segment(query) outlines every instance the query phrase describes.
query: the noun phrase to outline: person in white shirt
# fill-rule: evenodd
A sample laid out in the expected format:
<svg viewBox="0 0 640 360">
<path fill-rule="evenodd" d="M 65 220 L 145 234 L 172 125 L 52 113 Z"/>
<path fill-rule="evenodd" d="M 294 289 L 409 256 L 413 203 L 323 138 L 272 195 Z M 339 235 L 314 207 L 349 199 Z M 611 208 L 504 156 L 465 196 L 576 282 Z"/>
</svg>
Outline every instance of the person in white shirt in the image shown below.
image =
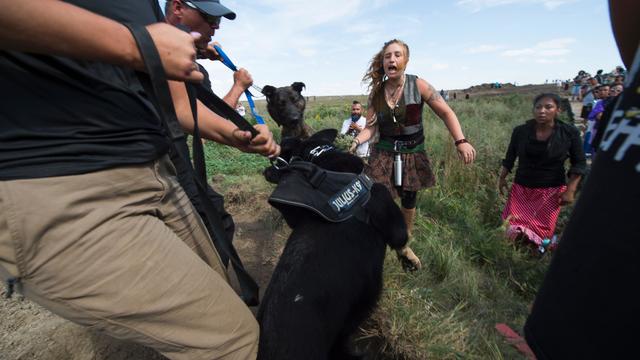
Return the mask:
<svg viewBox="0 0 640 360">
<path fill-rule="evenodd" d="M 351 111 L 351 117 L 343 122 L 343 124 L 340 133 L 344 135 L 345 134 L 355 137 L 365 128 L 366 124 L 366 117 L 362 117 L 362 105 L 358 100 L 354 100 L 352 104 Z M 363 158 L 367 158 L 369 155 L 369 143 L 368 141 L 358 145 L 355 151 L 356 155 Z"/>
</svg>

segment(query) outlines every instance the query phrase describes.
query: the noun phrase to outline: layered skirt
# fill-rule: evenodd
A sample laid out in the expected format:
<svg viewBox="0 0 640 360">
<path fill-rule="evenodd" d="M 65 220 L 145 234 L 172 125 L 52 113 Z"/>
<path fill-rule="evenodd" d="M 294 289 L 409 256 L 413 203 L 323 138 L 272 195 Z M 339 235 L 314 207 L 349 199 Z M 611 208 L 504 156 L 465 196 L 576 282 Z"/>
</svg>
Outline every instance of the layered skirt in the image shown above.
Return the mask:
<svg viewBox="0 0 640 360">
<path fill-rule="evenodd" d="M 383 184 L 391 193 L 395 197 L 401 196 L 402 191 L 415 191 L 435 185 L 435 177 L 432 169 L 430 160 L 425 151 L 421 151 L 401 154 L 403 175 L 402 186 L 396 188 L 394 180 L 394 152 L 381 149 L 373 146 L 371 152 L 368 164 L 365 169 L 365 173 L 369 176 L 376 182 Z"/>
<path fill-rule="evenodd" d="M 507 236 L 513 240 L 521 235 L 526 236 L 529 240 L 537 245 L 541 245 L 543 239 L 551 239 L 554 233 L 558 216 L 560 212 L 560 201 L 561 195 L 566 189 L 566 185 L 556 187 L 542 188 L 530 188 L 514 183 L 513 184 L 505 208 L 502 215 L 502 219 L 508 221 Z"/>
</svg>

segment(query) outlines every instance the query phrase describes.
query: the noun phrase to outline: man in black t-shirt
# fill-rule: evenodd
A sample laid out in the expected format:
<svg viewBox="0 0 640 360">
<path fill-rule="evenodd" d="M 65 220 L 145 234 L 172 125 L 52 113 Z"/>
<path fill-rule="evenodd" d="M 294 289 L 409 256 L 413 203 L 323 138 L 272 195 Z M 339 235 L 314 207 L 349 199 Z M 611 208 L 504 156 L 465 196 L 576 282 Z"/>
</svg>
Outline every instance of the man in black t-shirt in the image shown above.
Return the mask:
<svg viewBox="0 0 640 360">
<path fill-rule="evenodd" d="M 640 274 L 640 224 L 637 211 L 640 194 L 640 37 L 636 16 L 640 11 L 640 2 L 633 0 L 609 0 L 613 28 L 622 58 L 630 71 L 624 91 L 618 100 L 604 133 L 600 148 L 595 158 L 590 175 L 585 184 L 536 299 L 525 327 L 526 340 L 539 359 L 628 359 L 637 357 L 637 338 L 640 319 L 640 299 L 636 287 Z"/>
<path fill-rule="evenodd" d="M 135 72 L 146 70 L 130 32 L 120 22 L 146 24 L 169 78 L 178 81 L 200 81 L 203 77 L 195 65 L 194 36 L 164 23 L 156 0 L 117 2 L 90 0 L 48 1 L 44 0 L 16 1 L 0 0 L 0 96 L 5 102 L 0 108 L 0 278 L 7 283 L 7 293 L 17 289 L 33 300 L 57 314 L 98 331 L 152 347 L 171 359 L 217 358 L 248 359 L 256 357 L 258 330 L 254 317 L 227 283 L 225 270 L 199 217 L 175 178 L 175 170 L 166 155 L 169 143 L 156 111 Z M 230 126 L 228 121 L 218 121 L 210 131 L 222 141 L 247 151 L 270 155 L 277 151 L 270 133 L 263 131 L 251 141 L 249 133 Z"/>
</svg>

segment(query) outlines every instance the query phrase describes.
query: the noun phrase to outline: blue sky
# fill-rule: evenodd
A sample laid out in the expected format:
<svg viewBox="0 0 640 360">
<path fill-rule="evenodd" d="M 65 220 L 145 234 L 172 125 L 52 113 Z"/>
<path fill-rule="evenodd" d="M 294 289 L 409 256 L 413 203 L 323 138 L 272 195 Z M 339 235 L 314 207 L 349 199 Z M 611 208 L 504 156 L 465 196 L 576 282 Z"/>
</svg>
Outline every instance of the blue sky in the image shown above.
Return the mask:
<svg viewBox="0 0 640 360">
<path fill-rule="evenodd" d="M 388 39 L 398 38 L 408 43 L 412 52 L 407 72 L 419 75 L 439 89 L 458 89 L 489 82 L 542 83 L 546 80 L 572 78 L 581 68 L 593 74 L 598 69 L 609 71 L 622 64 L 612 35 L 606 0 L 369 0 L 334 0 L 312 1 L 288 0 L 258 0 L 248 1 L 222 0 L 223 4 L 238 13 L 235 21 L 224 20 L 214 38 L 237 65 L 249 69 L 257 85 L 285 86 L 300 80 L 307 85 L 304 95 L 345 95 L 366 94 L 366 86 L 360 82 L 371 58 Z M 223 95 L 232 84 L 232 75 L 222 64 L 204 61 L 214 81 L 213 90 Z"/>
</svg>

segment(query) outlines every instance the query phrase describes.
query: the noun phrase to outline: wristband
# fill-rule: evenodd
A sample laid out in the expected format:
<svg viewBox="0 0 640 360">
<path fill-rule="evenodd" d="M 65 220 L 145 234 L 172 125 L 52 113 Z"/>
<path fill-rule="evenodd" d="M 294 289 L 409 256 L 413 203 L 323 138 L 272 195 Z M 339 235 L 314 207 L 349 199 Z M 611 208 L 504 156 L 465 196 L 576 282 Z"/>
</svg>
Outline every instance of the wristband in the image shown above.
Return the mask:
<svg viewBox="0 0 640 360">
<path fill-rule="evenodd" d="M 457 140 L 454 142 L 455 146 L 457 146 L 464 143 L 468 143 L 470 142 L 466 139 L 465 138 Z"/>
<path fill-rule="evenodd" d="M 351 141 L 353 142 L 357 143 L 355 144 L 359 146 L 360 145 L 360 141 L 356 138 L 355 138 Z"/>
</svg>

